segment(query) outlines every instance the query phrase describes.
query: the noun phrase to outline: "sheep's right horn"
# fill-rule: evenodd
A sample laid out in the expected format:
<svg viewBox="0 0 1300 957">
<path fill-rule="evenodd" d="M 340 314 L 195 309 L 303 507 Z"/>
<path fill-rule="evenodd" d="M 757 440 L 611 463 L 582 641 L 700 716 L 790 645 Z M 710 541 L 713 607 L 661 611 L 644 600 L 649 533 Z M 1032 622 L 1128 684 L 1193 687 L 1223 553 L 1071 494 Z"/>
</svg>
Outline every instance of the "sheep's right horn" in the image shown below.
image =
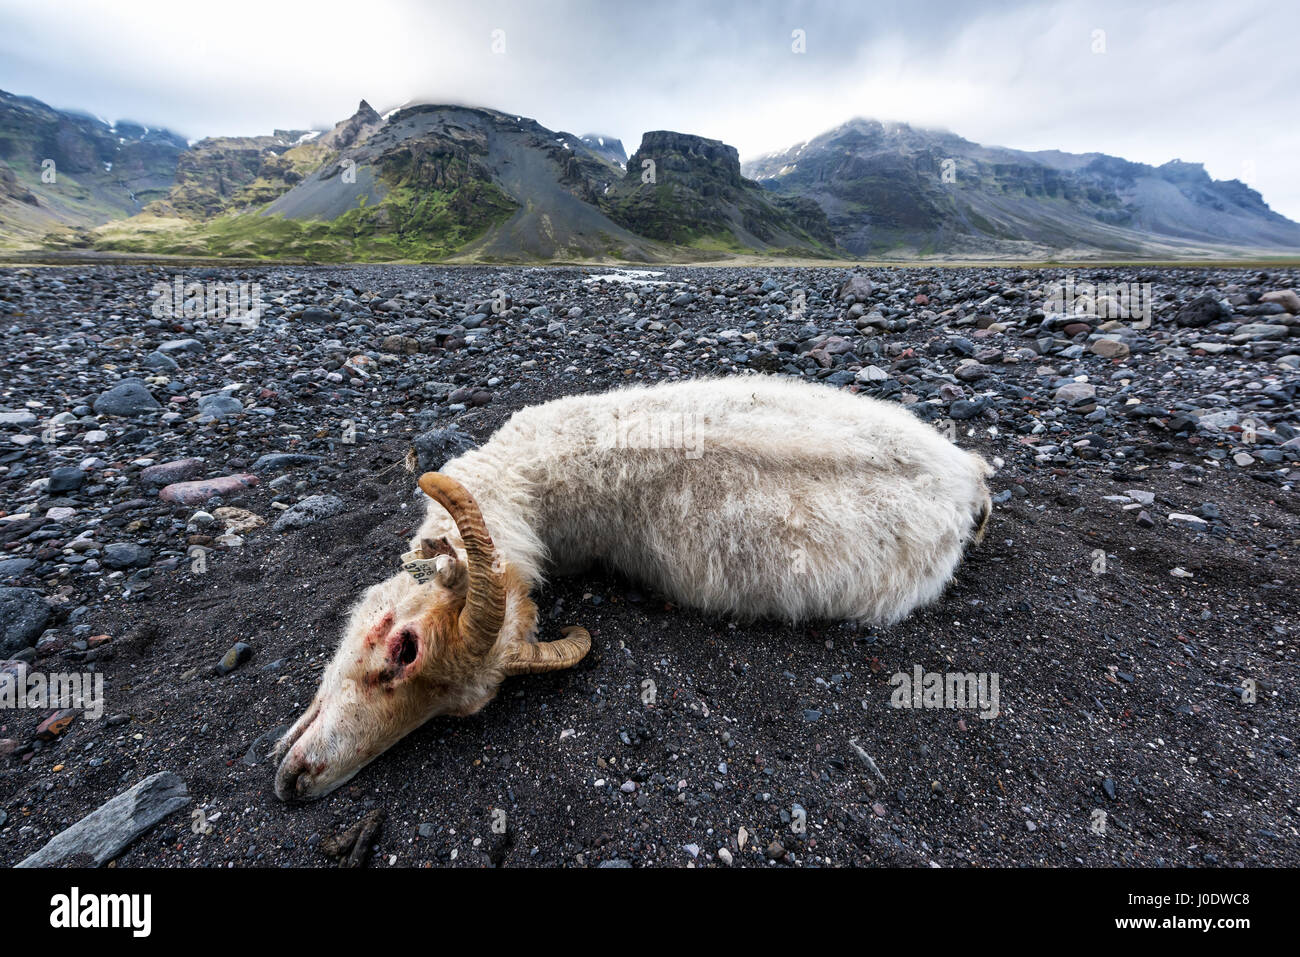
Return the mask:
<svg viewBox="0 0 1300 957">
<path fill-rule="evenodd" d="M 548 642 L 521 642 L 511 647 L 503 663 L 506 673 L 510 675 L 543 672 L 568 668 L 577 664 L 590 651 L 591 637 L 586 629 L 576 626 L 568 626 L 562 630 L 563 638 Z"/>
<path fill-rule="evenodd" d="M 471 655 L 482 658 L 491 651 L 504 623 L 505 609 L 505 594 L 502 576 L 496 565 L 495 547 L 474 497 L 459 483 L 442 473 L 430 472 L 420 476 L 419 485 L 422 490 L 446 509 L 456 524 L 467 554 L 469 583 L 468 593 L 459 620 L 459 631 Z"/>
</svg>

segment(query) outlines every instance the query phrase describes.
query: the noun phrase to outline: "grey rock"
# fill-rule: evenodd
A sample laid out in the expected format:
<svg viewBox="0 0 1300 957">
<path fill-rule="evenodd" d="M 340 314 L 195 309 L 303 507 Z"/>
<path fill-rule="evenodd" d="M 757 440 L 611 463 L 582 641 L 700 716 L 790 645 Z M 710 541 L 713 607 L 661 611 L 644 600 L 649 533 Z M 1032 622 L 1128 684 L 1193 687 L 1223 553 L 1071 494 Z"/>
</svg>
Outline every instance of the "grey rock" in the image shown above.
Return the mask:
<svg viewBox="0 0 1300 957">
<path fill-rule="evenodd" d="M 891 377 L 889 373 L 875 366 L 866 366 L 859 371 L 855 377 L 856 381 L 860 383 L 883 381 Z"/>
<path fill-rule="evenodd" d="M 1225 313 L 1219 300 L 1211 294 L 1205 294 L 1194 299 L 1182 306 L 1174 318 L 1177 325 L 1185 327 L 1204 327 L 1225 318 Z"/>
<path fill-rule="evenodd" d="M 44 630 L 51 616 L 50 607 L 41 594 L 34 589 L 15 587 L 2 587 L 0 591 L 0 656 L 8 657 L 21 649 L 32 646 Z"/>
<path fill-rule="evenodd" d="M 415 438 L 413 444 L 417 460 L 417 474 L 440 469 L 446 462 L 476 447 L 476 442 L 466 433 L 453 425 L 446 428 L 429 430 L 422 433 Z"/>
<path fill-rule="evenodd" d="M 0 426 L 24 428 L 33 425 L 38 421 L 36 415 L 27 411 L 16 411 L 12 412 L 0 412 Z"/>
<path fill-rule="evenodd" d="M 202 353 L 205 348 L 202 342 L 193 338 L 165 341 L 157 349 L 158 353 L 166 354 L 179 352 L 184 353 Z"/>
<path fill-rule="evenodd" d="M 306 527 L 321 520 L 341 513 L 346 510 L 346 504 L 337 495 L 312 495 L 301 500 L 283 512 L 271 527 L 273 531 L 282 532 Z"/>
<path fill-rule="evenodd" d="M 130 379 L 122 381 L 99 396 L 93 403 L 94 413 L 118 416 L 136 416 L 160 409 L 161 406 L 141 380 Z"/>
<path fill-rule="evenodd" d="M 859 274 L 854 274 L 847 278 L 840 286 L 837 292 L 837 296 L 841 301 L 851 296 L 861 303 L 870 297 L 874 289 L 874 285 L 870 279 Z"/>
<path fill-rule="evenodd" d="M 11 558 L 9 559 L 0 559 L 0 580 L 16 578 L 36 565 L 35 560 L 26 558 Z"/>
<path fill-rule="evenodd" d="M 977 362 L 967 362 L 957 367 L 955 374 L 956 378 L 964 382 L 975 382 L 992 374 L 993 370 L 989 367 Z"/>
<path fill-rule="evenodd" d="M 1168 521 L 1173 524 L 1180 525 L 1194 531 L 1205 531 L 1208 527 L 1208 523 L 1202 518 L 1195 515 L 1177 512 L 1168 514 Z"/>
<path fill-rule="evenodd" d="M 82 864 L 87 857 L 98 867 L 116 857 L 133 841 L 169 815 L 189 804 L 191 800 L 184 781 L 172 772 L 158 772 L 113 798 L 96 810 L 54 837 L 42 848 L 16 865 L 22 868 L 59 866 L 65 864 Z"/>
<path fill-rule="evenodd" d="M 142 363 L 144 367 L 153 371 L 164 372 L 172 372 L 179 371 L 180 367 L 176 361 L 164 353 L 155 351 L 146 356 Z"/>
<path fill-rule="evenodd" d="M 243 405 L 241 401 L 227 393 L 216 393 L 201 397 L 198 402 L 199 413 L 218 419 L 222 419 L 243 411 Z"/>
<path fill-rule="evenodd" d="M 1096 398 L 1096 387 L 1090 383 L 1072 382 L 1061 386 L 1055 391 L 1054 400 L 1058 403 L 1068 405 Z"/>
<path fill-rule="evenodd" d="M 1225 431 L 1240 422 L 1240 414 L 1233 410 L 1216 410 L 1202 413 L 1197 420 L 1197 424 L 1202 428 L 1214 431 Z"/>
<path fill-rule="evenodd" d="M 1284 339 L 1288 337 L 1290 330 L 1288 326 L 1268 323 L 1246 323 L 1238 327 L 1231 337 L 1231 342 L 1238 343 L 1253 341 L 1270 341 Z"/>
<path fill-rule="evenodd" d="M 107 567 L 113 569 L 123 569 L 140 566 L 147 566 L 153 556 L 149 549 L 133 543 L 114 543 L 104 546 L 101 562 Z"/>
<path fill-rule="evenodd" d="M 46 490 L 52 494 L 76 491 L 83 486 L 86 474 L 78 467 L 62 467 L 52 470 Z"/>
<path fill-rule="evenodd" d="M 261 456 L 257 459 L 252 467 L 252 473 L 263 474 L 278 471 L 303 465 L 315 464 L 325 460 L 322 456 L 303 453 L 269 453 Z"/>
<path fill-rule="evenodd" d="M 960 399 L 953 402 L 949 408 L 949 415 L 956 420 L 965 420 L 970 419 L 981 413 L 989 404 L 986 397 L 981 396 L 975 399 Z"/>
</svg>

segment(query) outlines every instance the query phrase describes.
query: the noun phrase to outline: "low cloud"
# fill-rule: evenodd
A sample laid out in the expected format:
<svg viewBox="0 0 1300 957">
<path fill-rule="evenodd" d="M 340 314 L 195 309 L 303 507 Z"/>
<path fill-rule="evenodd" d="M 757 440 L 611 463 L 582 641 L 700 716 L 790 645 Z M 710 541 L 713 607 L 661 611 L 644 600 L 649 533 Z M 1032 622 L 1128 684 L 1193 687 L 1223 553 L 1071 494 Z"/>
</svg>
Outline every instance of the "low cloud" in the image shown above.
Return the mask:
<svg viewBox="0 0 1300 957">
<path fill-rule="evenodd" d="M 73 0 L 58 8 L 1 0 L 0 87 L 60 106 L 172 128 L 189 137 L 329 125 L 350 114 L 362 96 L 382 111 L 412 101 L 473 103 L 533 117 L 551 128 L 619 136 L 631 152 L 645 130 L 667 128 L 724 139 L 747 156 L 787 147 L 859 115 L 951 130 L 973 141 L 1017 148 L 1101 152 L 1156 164 L 1175 158 L 1205 163 L 1212 177 L 1248 181 L 1278 211 L 1300 220 L 1300 133 L 1292 119 L 1300 65 L 1293 48 L 1300 31 L 1300 8 L 1257 0 L 1219 3 L 1015 2 L 982 9 L 963 2 L 779 2 L 772 0 L 605 2 L 322 2 L 306 8 L 240 0 L 217 4 L 144 2 L 112 6 Z M 799 30 L 806 52 L 793 52 Z"/>
</svg>

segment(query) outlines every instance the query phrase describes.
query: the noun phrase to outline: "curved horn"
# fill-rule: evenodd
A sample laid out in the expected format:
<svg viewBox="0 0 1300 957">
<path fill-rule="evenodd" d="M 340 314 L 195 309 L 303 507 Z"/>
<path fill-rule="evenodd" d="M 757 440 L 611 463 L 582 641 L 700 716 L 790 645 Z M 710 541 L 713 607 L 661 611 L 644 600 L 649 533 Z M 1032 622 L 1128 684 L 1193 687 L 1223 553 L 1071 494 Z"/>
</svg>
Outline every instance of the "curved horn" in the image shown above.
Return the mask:
<svg viewBox="0 0 1300 957">
<path fill-rule="evenodd" d="M 505 594 L 502 576 L 495 564 L 495 548 L 478 506 L 472 495 L 454 479 L 436 472 L 428 472 L 419 479 L 419 487 L 444 508 L 456 523 L 468 557 L 469 590 L 459 620 L 459 629 L 469 652 L 476 657 L 482 657 L 490 652 L 503 625 L 505 613 Z"/>
<path fill-rule="evenodd" d="M 551 642 L 520 642 L 511 647 L 503 661 L 506 675 L 537 673 L 568 668 L 578 663 L 590 651 L 591 637 L 586 629 L 576 626 L 569 626 L 561 630 L 565 637 Z"/>
</svg>

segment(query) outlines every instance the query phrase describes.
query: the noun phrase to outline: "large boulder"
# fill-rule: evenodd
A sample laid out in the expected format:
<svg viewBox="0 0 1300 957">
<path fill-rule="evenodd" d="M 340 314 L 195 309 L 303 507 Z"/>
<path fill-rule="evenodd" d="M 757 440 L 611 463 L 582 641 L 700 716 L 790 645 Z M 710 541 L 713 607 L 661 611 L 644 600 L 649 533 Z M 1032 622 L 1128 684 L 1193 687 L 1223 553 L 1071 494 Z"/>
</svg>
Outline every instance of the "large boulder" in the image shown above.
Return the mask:
<svg viewBox="0 0 1300 957">
<path fill-rule="evenodd" d="M 51 616 L 50 607 L 41 594 L 33 589 L 17 587 L 2 587 L 0 591 L 0 657 L 7 657 L 34 644 L 44 630 Z"/>
<path fill-rule="evenodd" d="M 154 397 L 142 381 L 135 379 L 124 380 L 103 393 L 93 402 L 93 410 L 98 414 L 128 417 L 140 415 L 160 409 L 161 405 Z"/>
<path fill-rule="evenodd" d="M 240 473 L 209 479 L 174 483 L 163 488 L 159 494 L 161 500 L 177 504 L 200 505 L 213 498 L 237 493 L 248 487 L 259 484 L 258 476 L 248 473 Z"/>
<path fill-rule="evenodd" d="M 281 513 L 273 525 L 271 530 L 279 532 L 302 528 L 324 519 L 341 513 L 346 510 L 346 503 L 336 495 L 314 495 L 303 499 Z"/>
<path fill-rule="evenodd" d="M 454 425 L 445 428 L 428 430 L 416 436 L 413 442 L 417 474 L 438 470 L 448 461 L 476 447 L 474 440 L 467 434 Z"/>
<path fill-rule="evenodd" d="M 864 302 L 869 299 L 874 289 L 872 281 L 865 276 L 858 274 L 852 274 L 840 286 L 837 292 L 837 299 L 844 300 L 851 296 L 858 302 Z"/>
<path fill-rule="evenodd" d="M 1227 318 L 1228 314 L 1219 299 L 1210 294 L 1204 294 L 1184 304 L 1179 310 L 1175 317 L 1176 324 L 1183 327 L 1197 328 L 1210 325 Z"/>
<path fill-rule="evenodd" d="M 52 495 L 68 492 L 75 492 L 81 488 L 85 480 L 85 472 L 75 466 L 58 467 L 52 471 L 48 481 L 47 490 Z"/>
<path fill-rule="evenodd" d="M 197 401 L 200 414 L 217 419 L 223 419 L 231 415 L 237 414 L 243 411 L 243 405 L 241 401 L 230 394 L 222 392 L 203 396 Z"/>
<path fill-rule="evenodd" d="M 1080 382 L 1069 382 L 1059 387 L 1054 394 L 1055 401 L 1067 406 L 1096 399 L 1096 386 L 1090 383 Z"/>
<path fill-rule="evenodd" d="M 55 836 L 43 847 L 20 862 L 17 867 L 54 867 L 65 864 L 84 866 L 88 862 L 101 866 L 116 857 L 134 840 L 166 817 L 190 803 L 191 798 L 182 779 L 172 772 L 158 772 L 113 798 L 99 808 Z"/>
</svg>

